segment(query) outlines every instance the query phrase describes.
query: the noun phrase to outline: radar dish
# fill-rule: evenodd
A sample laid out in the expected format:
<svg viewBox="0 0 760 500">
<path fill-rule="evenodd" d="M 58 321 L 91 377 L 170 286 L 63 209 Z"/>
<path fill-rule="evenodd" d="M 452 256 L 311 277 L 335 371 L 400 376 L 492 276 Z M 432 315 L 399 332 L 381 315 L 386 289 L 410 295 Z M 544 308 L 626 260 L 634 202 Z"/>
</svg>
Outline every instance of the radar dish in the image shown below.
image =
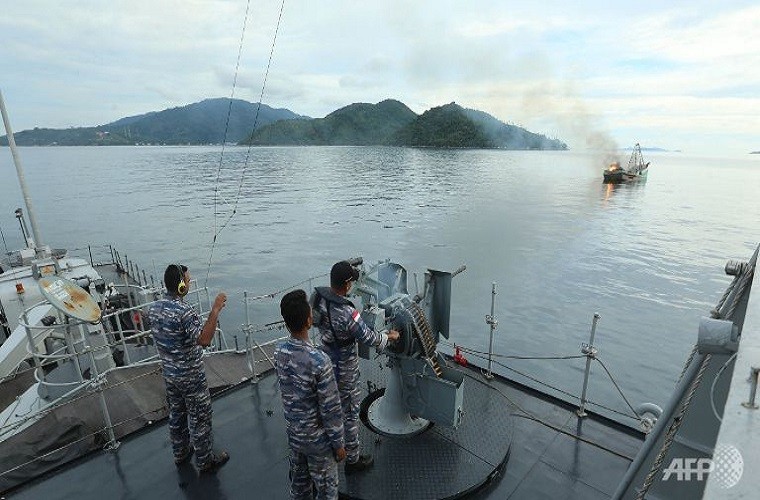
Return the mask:
<svg viewBox="0 0 760 500">
<path fill-rule="evenodd" d="M 96 323 L 100 320 L 101 314 L 101 310 L 95 300 L 82 288 L 72 281 L 67 279 L 55 276 L 41 278 L 38 282 L 40 290 L 42 294 L 50 303 L 55 308 L 67 316 L 83 321 L 91 323 Z"/>
</svg>

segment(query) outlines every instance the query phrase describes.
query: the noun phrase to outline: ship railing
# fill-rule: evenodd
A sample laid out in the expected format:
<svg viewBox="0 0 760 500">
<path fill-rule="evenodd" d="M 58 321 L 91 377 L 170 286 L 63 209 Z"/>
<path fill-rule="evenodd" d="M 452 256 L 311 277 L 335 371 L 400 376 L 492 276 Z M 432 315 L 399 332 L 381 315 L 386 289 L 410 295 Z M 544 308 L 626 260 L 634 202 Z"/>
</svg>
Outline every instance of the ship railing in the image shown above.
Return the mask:
<svg viewBox="0 0 760 500">
<path fill-rule="evenodd" d="M 243 298 L 245 317 L 245 323 L 240 325 L 240 329 L 244 336 L 245 353 L 248 359 L 248 367 L 251 373 L 251 383 L 258 383 L 258 377 L 254 354 L 254 350 L 257 349 L 262 353 L 268 363 L 274 368 L 274 363 L 267 353 L 256 339 L 255 335 L 269 333 L 277 331 L 286 331 L 284 321 L 279 320 L 262 324 L 254 324 L 251 320 L 252 313 L 251 308 L 254 303 L 264 301 L 268 301 L 272 300 L 280 295 L 304 285 L 307 285 L 307 290 L 313 290 L 315 281 L 329 276 L 329 272 L 323 274 L 311 276 L 291 285 L 283 287 L 268 293 L 256 295 L 250 295 L 247 290 L 243 292 Z M 236 335 L 235 337 L 236 351 L 238 348 L 238 340 Z"/>
<path fill-rule="evenodd" d="M 0 439 L 4 439 L 19 429 L 59 409 L 78 402 L 94 395 L 100 399 L 101 412 L 104 426 L 75 441 L 67 443 L 56 449 L 6 470 L 0 471 L 0 476 L 5 475 L 39 460 L 43 460 L 49 455 L 97 435 L 105 434 L 108 439 L 105 449 L 115 450 L 119 444 L 115 437 L 114 430 L 120 426 L 149 414 L 161 410 L 162 407 L 151 408 L 147 411 L 118 422 L 112 422 L 104 394 L 105 392 L 148 376 L 160 374 L 161 368 L 156 364 L 155 368 L 111 384 L 106 383 L 108 375 L 130 368 L 130 366 L 114 367 L 99 373 L 90 380 L 76 386 L 57 399 L 45 402 L 37 409 L 11 422 L 7 422 L 8 419 L 0 425 Z"/>
<path fill-rule="evenodd" d="M 140 417 L 140 415 L 119 423 L 112 423 L 103 391 L 147 375 L 142 374 L 109 386 L 105 384 L 106 375 L 116 370 L 154 362 L 157 358 L 157 354 L 132 362 L 126 343 L 143 342 L 147 344 L 151 331 L 143 317 L 143 312 L 157 301 L 149 302 L 108 312 L 101 317 L 99 325 L 70 319 L 55 310 L 56 322 L 48 326 L 41 324 L 29 324 L 28 315 L 36 307 L 51 306 L 45 301 L 41 301 L 23 310 L 19 321 L 27 333 L 27 350 L 34 362 L 34 378 L 44 390 L 54 389 L 63 393 L 22 418 L 0 425 L 0 438 L 27 423 L 40 418 L 57 408 L 93 394 L 98 393 L 105 426 L 91 435 L 107 432 L 109 447 L 118 447 L 113 428 Z M 50 381 L 45 376 L 46 369 L 69 362 L 75 365 L 76 379 L 71 381 Z M 125 356 L 126 366 L 99 369 L 97 358 L 107 352 L 110 356 L 115 348 L 121 348 Z M 201 317 L 207 316 L 210 309 L 209 288 L 203 287 L 188 295 L 196 299 L 188 301 L 199 311 Z M 41 340 L 50 337 L 64 340 L 64 344 L 50 352 L 42 352 L 35 347 Z M 233 352 L 228 347 L 222 329 L 218 327 L 215 335 L 217 342 L 206 350 L 216 352 Z M 121 314 L 139 314 L 138 329 L 125 328 L 121 320 Z M 92 327 L 100 328 L 106 341 L 98 346 L 87 341 Z M 86 376 L 80 361 L 84 357 L 89 357 L 89 376 Z M 116 328 L 111 328 L 111 319 L 116 323 Z M 147 373 L 157 373 L 158 368 Z M 54 335 L 59 330 L 63 335 Z"/>
<path fill-rule="evenodd" d="M 160 410 L 155 408 L 116 422 L 111 420 L 104 393 L 123 384 L 129 384 L 140 378 L 157 374 L 161 371 L 157 363 L 154 369 L 109 385 L 105 383 L 107 375 L 138 364 L 134 363 L 128 366 L 111 368 L 99 373 L 94 362 L 95 370 L 90 379 L 84 381 L 54 401 L 49 402 L 32 413 L 12 422 L 0 424 L 0 438 L 32 421 L 41 418 L 57 409 L 95 395 L 100 401 L 103 425 L 84 436 L 22 463 L 14 465 L 0 472 L 1 477 L 41 460 L 52 454 L 98 435 L 107 436 L 106 450 L 115 450 L 119 446 L 115 430 L 133 421 Z M 219 349 L 217 353 L 243 353 L 247 356 L 251 382 L 256 383 L 258 379 L 256 363 L 266 363 L 274 368 L 273 361 L 265 348 L 286 335 L 259 344 L 255 336 L 285 331 L 284 321 L 277 321 L 261 324 L 252 323 L 248 307 L 252 302 L 270 300 L 287 291 L 308 283 L 312 289 L 313 281 L 325 275 L 313 277 L 277 291 L 262 295 L 250 296 L 247 291 L 242 295 L 246 309 L 246 323 L 241 326 L 241 331 L 245 336 L 245 345 L 241 349 L 235 335 L 235 349 Z M 539 359 L 554 360 L 583 358 L 588 354 L 556 356 L 515 356 L 475 350 L 441 340 L 442 344 L 460 348 L 468 354 L 515 372 L 562 394 L 580 400 L 579 396 L 547 383 L 500 362 L 499 359 Z M 76 354 L 57 354 L 38 356 L 46 360 L 72 358 L 83 355 L 91 355 L 106 348 L 125 347 L 125 337 L 131 332 L 120 324 L 119 314 L 138 312 L 150 306 L 152 302 L 104 314 L 100 324 L 109 324 L 111 318 L 115 318 L 117 327 L 111 334 L 119 334 L 120 339 L 100 346 L 88 346 Z M 130 340 L 143 337 L 151 332 L 141 323 L 140 331 L 129 337 Z M 586 403 L 634 418 L 629 415 L 586 399 Z M 208 290 L 197 290 L 206 300 L 209 305 Z M 254 354 L 256 350 L 260 351 L 262 359 L 256 360 Z M 69 327 L 85 327 L 71 323 Z M 36 330 L 40 329 L 38 325 L 30 325 Z"/>
<path fill-rule="evenodd" d="M 102 315 L 99 326 L 106 341 L 92 345 L 89 328 L 95 328 L 89 323 L 68 318 L 60 312 L 52 308 L 55 313 L 55 322 L 49 325 L 39 324 L 30 324 L 28 318 L 31 311 L 39 307 L 51 307 L 48 302 L 42 301 L 24 309 L 19 319 L 19 324 L 24 327 L 27 335 L 27 351 L 31 358 L 35 369 L 34 378 L 44 387 L 64 387 L 77 385 L 86 382 L 85 372 L 80 363 L 81 356 L 89 356 L 91 364 L 96 364 L 96 358 L 102 358 L 104 350 L 110 355 L 116 347 L 123 352 L 126 365 L 148 362 L 157 359 L 157 352 L 151 356 L 142 358 L 133 362 L 128 344 L 148 345 L 152 343 L 151 330 L 145 318 L 145 311 L 157 301 L 152 301 L 110 311 Z M 64 382 L 53 382 L 46 379 L 45 369 L 71 361 L 76 367 L 75 373 L 78 380 Z M 210 292 L 206 286 L 191 291 L 189 302 L 204 319 L 210 311 Z M 229 349 L 223 330 L 217 326 L 214 341 L 208 350 L 219 351 Z M 42 352 L 37 347 L 46 337 L 64 341 L 64 345 L 49 352 Z M 127 328 L 122 320 L 124 314 L 132 315 L 134 328 Z M 137 285 L 124 285 L 133 288 Z"/>
<path fill-rule="evenodd" d="M 67 255 L 79 256 L 89 261 L 93 268 L 109 266 L 114 266 L 118 274 L 125 274 L 141 287 L 150 287 L 157 290 L 161 290 L 161 280 L 157 278 L 152 274 L 148 274 L 125 254 L 123 254 L 111 245 L 89 245 L 70 249 L 66 249 Z"/>
<path fill-rule="evenodd" d="M 644 432 L 649 432 L 659 415 L 659 408 L 650 402 L 634 406 L 630 401 L 606 364 L 600 358 L 598 349 L 594 344 L 596 328 L 600 315 L 594 314 L 589 342 L 581 344 L 580 353 L 576 353 L 546 356 L 532 355 L 506 355 L 493 352 L 493 336 L 498 324 L 494 309 L 494 298 L 496 294 L 496 283 L 492 283 L 491 314 L 485 316 L 489 329 L 489 344 L 488 351 L 482 351 L 440 339 L 439 343 L 452 349 L 452 353 L 459 350 L 486 363 L 487 369 L 482 371 L 482 376 L 487 380 L 493 378 L 492 367 L 494 365 L 520 376 L 559 395 L 568 403 L 577 405 L 577 413 L 580 418 L 587 416 L 586 410 L 589 405 L 623 418 L 637 426 Z M 330 275 L 328 273 L 310 277 L 289 286 L 280 288 L 272 292 L 251 296 L 248 291 L 244 291 L 245 323 L 241 325 L 241 331 L 244 335 L 244 352 L 249 356 L 248 363 L 252 383 L 256 383 L 258 379 L 253 353 L 257 348 L 263 353 L 267 362 L 274 366 L 272 361 L 256 340 L 255 334 L 270 334 L 274 331 L 285 331 L 284 321 L 256 324 L 251 321 L 253 303 L 271 300 L 289 291 L 308 284 L 308 290 L 313 290 L 315 281 Z M 583 374 L 581 394 L 575 394 L 508 365 L 498 359 L 555 361 L 586 359 L 586 366 Z M 625 404 L 627 411 L 622 411 L 591 399 L 587 394 L 592 363 L 597 363 L 602 368 L 610 382 Z M 316 329 L 312 329 L 312 342 L 316 333 Z M 235 337 L 236 350 L 239 340 Z M 279 338 L 286 338 L 286 334 Z"/>
</svg>

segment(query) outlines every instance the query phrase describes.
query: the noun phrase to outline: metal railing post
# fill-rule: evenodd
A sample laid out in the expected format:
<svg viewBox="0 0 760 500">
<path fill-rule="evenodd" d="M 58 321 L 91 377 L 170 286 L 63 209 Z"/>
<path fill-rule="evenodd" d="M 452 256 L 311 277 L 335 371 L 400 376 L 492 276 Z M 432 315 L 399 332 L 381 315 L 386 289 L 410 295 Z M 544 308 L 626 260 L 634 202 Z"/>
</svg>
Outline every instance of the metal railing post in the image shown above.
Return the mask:
<svg viewBox="0 0 760 500">
<path fill-rule="evenodd" d="M 140 279 L 140 272 L 139 267 L 136 263 L 134 267 L 135 271 L 135 276 L 134 278 L 138 285 L 141 286 L 143 285 Z"/>
<path fill-rule="evenodd" d="M 494 332 L 497 328 L 498 322 L 494 315 L 495 311 L 495 297 L 497 293 L 496 290 L 496 282 L 492 282 L 492 295 L 490 315 L 486 315 L 485 322 L 490 326 L 489 338 L 488 361 L 486 374 L 485 372 L 484 375 L 487 379 L 493 379 L 492 368 L 493 342 Z"/>
<path fill-rule="evenodd" d="M 752 366 L 750 372 L 750 390 L 749 399 L 747 402 L 743 402 L 741 405 L 748 409 L 758 409 L 758 405 L 756 403 L 756 398 L 758 382 L 758 376 L 760 373 L 760 368 Z"/>
<path fill-rule="evenodd" d="M 586 362 L 582 393 L 580 400 L 580 405 L 576 413 L 580 418 L 587 416 L 585 409 L 589 375 L 591 362 L 595 357 L 598 351 L 594 348 L 593 344 L 598 321 L 601 317 L 598 313 L 594 313 L 589 342 L 587 345 L 582 344 L 581 348 L 581 352 L 586 355 Z"/>
<path fill-rule="evenodd" d="M 101 408 L 103 415 L 104 421 L 108 435 L 109 441 L 104 448 L 110 451 L 115 451 L 118 447 L 120 443 L 116 439 L 110 415 L 104 393 L 103 387 L 106 382 L 105 376 L 101 377 L 97 365 L 93 349 L 86 337 L 86 329 L 83 324 L 80 324 L 80 330 L 84 343 L 84 347 L 89 353 L 91 365 L 91 378 L 92 384 L 98 394 Z"/>
<path fill-rule="evenodd" d="M 76 349 L 76 343 L 73 335 L 71 331 L 70 321 L 68 316 L 64 316 L 64 323 L 66 326 L 64 332 L 65 341 L 67 345 L 67 352 L 69 350 L 75 365 L 79 382 L 84 382 L 84 376 L 79 357 L 79 353 Z M 82 339 L 82 344 L 85 345 L 83 337 Z"/>
<path fill-rule="evenodd" d="M 33 333 L 29 327 L 29 322 L 26 310 L 24 306 L 23 300 L 19 299 L 22 309 L 22 318 L 24 322 L 24 325 L 28 343 L 29 343 L 29 351 L 31 352 L 35 370 L 42 365 L 37 356 L 37 351 Z"/>
<path fill-rule="evenodd" d="M 128 347 L 126 343 L 125 336 L 122 325 L 120 317 L 120 313 L 117 309 L 115 316 L 117 324 L 117 329 L 119 333 L 121 343 L 124 350 L 124 354 L 127 365 L 131 365 L 131 358 Z"/>
<path fill-rule="evenodd" d="M 256 384 L 258 381 L 255 364 L 255 357 L 251 346 L 250 337 L 251 333 L 250 331 L 251 327 L 248 294 L 247 289 L 244 293 L 244 303 L 246 324 L 245 327 L 245 343 L 246 355 L 248 360 L 249 368 L 251 372 L 251 383 Z"/>
</svg>

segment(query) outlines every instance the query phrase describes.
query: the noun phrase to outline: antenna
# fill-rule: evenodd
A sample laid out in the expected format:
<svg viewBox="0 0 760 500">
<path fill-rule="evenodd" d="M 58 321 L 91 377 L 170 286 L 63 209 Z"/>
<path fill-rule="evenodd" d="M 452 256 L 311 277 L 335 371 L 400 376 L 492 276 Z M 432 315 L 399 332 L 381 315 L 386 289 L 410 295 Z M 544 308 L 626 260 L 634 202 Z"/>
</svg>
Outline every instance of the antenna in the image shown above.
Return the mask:
<svg viewBox="0 0 760 500">
<path fill-rule="evenodd" d="M 0 110 L 6 131 L 8 143 L 11 151 L 22 193 L 32 227 L 34 239 L 34 249 L 43 249 L 43 244 L 32 203 L 28 191 L 20 158 L 17 151 L 14 137 L 1 91 L 0 92 Z"/>
</svg>

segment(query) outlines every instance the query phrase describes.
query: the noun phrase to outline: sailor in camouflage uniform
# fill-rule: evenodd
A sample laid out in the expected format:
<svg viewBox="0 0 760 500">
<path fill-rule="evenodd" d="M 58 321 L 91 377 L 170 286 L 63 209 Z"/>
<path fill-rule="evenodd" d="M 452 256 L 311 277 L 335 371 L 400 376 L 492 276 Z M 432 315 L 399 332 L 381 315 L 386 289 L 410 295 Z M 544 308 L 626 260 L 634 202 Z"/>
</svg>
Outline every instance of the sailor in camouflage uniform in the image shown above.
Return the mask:
<svg viewBox="0 0 760 500">
<path fill-rule="evenodd" d="M 343 411 L 346 450 L 347 454 L 345 472 L 349 474 L 365 469 L 373 464 L 371 455 L 360 455 L 359 430 L 359 416 L 361 397 L 358 382 L 359 378 L 357 341 L 376 347 L 378 351 L 382 351 L 389 341 L 397 341 L 400 334 L 392 329 L 388 334 L 372 331 L 362 319 L 359 312 L 346 297 L 353 283 L 358 277 L 358 271 L 345 260 L 335 264 L 331 270 L 331 287 L 317 287 L 310 300 L 315 312 L 323 349 L 331 359 L 335 373 Z"/>
<path fill-rule="evenodd" d="M 304 290 L 295 290 L 285 295 L 281 301 L 281 313 L 292 336 L 278 343 L 274 352 L 275 365 L 280 386 L 290 450 L 291 499 L 303 499 L 332 500 L 338 498 L 338 477 L 337 462 L 343 460 L 345 456 L 341 403 L 330 360 L 325 353 L 311 344 L 307 333 L 312 324 L 311 309 Z"/>
<path fill-rule="evenodd" d="M 169 412 L 169 428 L 175 462 L 178 466 L 188 461 L 195 450 L 196 463 L 201 472 L 213 472 L 230 458 L 226 452 L 212 453 L 211 402 L 202 357 L 202 347 L 209 345 L 216 329 L 218 317 L 226 302 L 225 293 L 217 295 L 207 320 L 202 327 L 200 315 L 192 306 L 184 302 L 183 297 L 189 292 L 190 274 L 186 266 L 171 264 L 165 271 L 164 280 L 167 291 L 165 298 L 152 305 L 149 314 L 152 333 L 161 363 Z"/>
</svg>

